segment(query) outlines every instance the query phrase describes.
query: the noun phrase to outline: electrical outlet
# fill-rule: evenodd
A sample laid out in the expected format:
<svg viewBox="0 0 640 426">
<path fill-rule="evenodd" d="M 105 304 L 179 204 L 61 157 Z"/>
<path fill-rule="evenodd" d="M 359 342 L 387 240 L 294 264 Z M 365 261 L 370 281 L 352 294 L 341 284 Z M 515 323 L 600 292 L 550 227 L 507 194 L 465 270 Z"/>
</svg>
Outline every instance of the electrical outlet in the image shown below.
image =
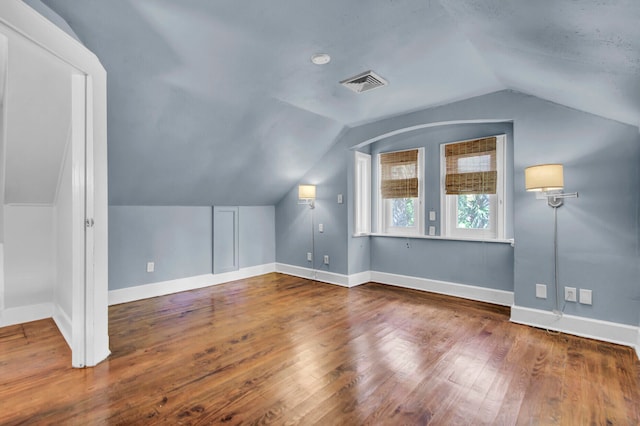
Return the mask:
<svg viewBox="0 0 640 426">
<path fill-rule="evenodd" d="M 577 301 L 577 297 L 576 288 L 572 287 L 565 287 L 565 299 L 566 301 L 575 302 Z"/>
<path fill-rule="evenodd" d="M 329 257 L 328 255 L 324 255 L 324 259 L 323 260 L 325 265 L 329 265 Z"/>
<path fill-rule="evenodd" d="M 343 194 L 338 194 L 337 196 L 337 200 L 338 204 L 343 204 Z"/>
<path fill-rule="evenodd" d="M 579 292 L 580 299 L 579 303 L 588 305 L 592 305 L 592 290 L 588 289 L 580 289 Z"/>
<path fill-rule="evenodd" d="M 431 236 L 435 236 L 436 229 L 435 226 L 429 226 L 428 231 L 428 235 Z"/>
<path fill-rule="evenodd" d="M 311 252 L 307 252 L 307 261 L 311 261 L 313 260 L 312 255 L 312 253 Z"/>
<path fill-rule="evenodd" d="M 435 221 L 436 219 L 436 212 L 434 211 L 430 211 L 429 214 L 429 220 L 431 221 Z"/>
<path fill-rule="evenodd" d="M 536 284 L 536 298 L 546 299 L 547 297 L 547 286 L 544 284 Z"/>
<path fill-rule="evenodd" d="M 321 222 L 318 226 L 318 231 L 321 233 L 325 232 L 324 231 L 324 226 Z"/>
<path fill-rule="evenodd" d="M 146 271 L 149 272 L 154 272 L 155 268 L 155 263 L 153 262 L 147 262 L 147 266 Z"/>
</svg>

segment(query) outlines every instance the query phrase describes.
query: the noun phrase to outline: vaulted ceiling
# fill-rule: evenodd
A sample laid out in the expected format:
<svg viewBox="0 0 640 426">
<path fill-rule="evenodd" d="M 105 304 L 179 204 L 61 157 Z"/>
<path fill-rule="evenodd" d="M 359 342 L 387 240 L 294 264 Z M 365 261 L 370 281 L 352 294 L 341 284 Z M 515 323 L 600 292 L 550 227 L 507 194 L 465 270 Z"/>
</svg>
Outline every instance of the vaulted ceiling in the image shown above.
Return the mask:
<svg viewBox="0 0 640 426">
<path fill-rule="evenodd" d="M 637 126 L 640 119 L 640 2 L 636 0 L 511 0 L 373 0 L 369 2 L 336 0 L 248 0 L 241 2 L 230 0 L 41 0 L 67 21 L 84 44 L 98 56 L 108 72 L 109 187 L 111 204 L 255 205 L 276 203 L 335 142 L 344 128 L 504 89 L 511 89 Z M 390 82 L 388 86 L 358 95 L 339 85 L 339 81 L 371 69 Z M 332 55 L 327 65 L 313 65 L 309 58 L 320 51 Z"/>
</svg>

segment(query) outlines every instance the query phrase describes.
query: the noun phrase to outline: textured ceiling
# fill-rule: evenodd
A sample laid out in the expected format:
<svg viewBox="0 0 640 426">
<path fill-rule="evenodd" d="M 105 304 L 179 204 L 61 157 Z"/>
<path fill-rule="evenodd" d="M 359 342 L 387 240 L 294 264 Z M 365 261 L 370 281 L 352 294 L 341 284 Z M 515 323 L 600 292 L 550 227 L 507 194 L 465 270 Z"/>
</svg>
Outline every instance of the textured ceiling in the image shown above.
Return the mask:
<svg viewBox="0 0 640 426">
<path fill-rule="evenodd" d="M 312 1 L 248 0 L 240 3 L 229 0 L 42 0 L 65 19 L 85 45 L 98 55 L 108 73 L 109 182 L 111 204 L 275 204 L 334 143 L 343 128 L 503 89 L 513 89 L 637 126 L 640 116 L 640 1 L 580 1 L 426 0 L 350 2 L 339 0 Z M 352 93 L 337 82 L 370 68 L 390 82 L 389 86 L 361 94 Z M 328 52 L 333 60 L 326 66 L 313 65 L 309 59 L 316 52 Z"/>
</svg>

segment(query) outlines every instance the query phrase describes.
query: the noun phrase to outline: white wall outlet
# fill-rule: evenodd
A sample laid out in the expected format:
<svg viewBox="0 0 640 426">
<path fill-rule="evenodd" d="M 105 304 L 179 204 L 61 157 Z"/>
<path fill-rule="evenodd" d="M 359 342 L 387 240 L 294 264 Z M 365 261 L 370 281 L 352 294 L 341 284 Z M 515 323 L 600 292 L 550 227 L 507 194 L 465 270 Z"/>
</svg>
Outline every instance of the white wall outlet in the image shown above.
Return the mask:
<svg viewBox="0 0 640 426">
<path fill-rule="evenodd" d="M 592 305 L 592 290 L 588 289 L 580 289 L 579 292 L 580 299 L 579 303 L 588 305 Z"/>
<path fill-rule="evenodd" d="M 428 235 L 431 236 L 435 236 L 435 226 L 429 226 L 428 231 Z"/>
<path fill-rule="evenodd" d="M 546 299 L 547 297 L 547 286 L 544 284 L 536 284 L 536 298 Z"/>
<path fill-rule="evenodd" d="M 310 261 L 310 263 L 313 259 L 312 254 L 311 252 L 307 252 L 307 261 Z"/>
<path fill-rule="evenodd" d="M 434 211 L 429 211 L 429 220 L 431 221 L 435 221 L 436 219 L 436 212 Z"/>
<path fill-rule="evenodd" d="M 321 222 L 318 226 L 318 231 L 321 233 L 325 232 L 324 231 L 324 226 Z"/>
<path fill-rule="evenodd" d="M 154 272 L 155 268 L 155 263 L 153 262 L 147 262 L 146 272 Z"/>
<path fill-rule="evenodd" d="M 566 301 L 575 302 L 577 301 L 577 297 L 576 288 L 572 287 L 565 287 L 565 299 Z"/>
<path fill-rule="evenodd" d="M 337 203 L 339 204 L 343 204 L 343 194 L 338 194 L 337 197 Z"/>
<path fill-rule="evenodd" d="M 323 260 L 325 265 L 329 265 L 329 257 L 328 255 L 324 255 L 324 259 Z"/>
</svg>

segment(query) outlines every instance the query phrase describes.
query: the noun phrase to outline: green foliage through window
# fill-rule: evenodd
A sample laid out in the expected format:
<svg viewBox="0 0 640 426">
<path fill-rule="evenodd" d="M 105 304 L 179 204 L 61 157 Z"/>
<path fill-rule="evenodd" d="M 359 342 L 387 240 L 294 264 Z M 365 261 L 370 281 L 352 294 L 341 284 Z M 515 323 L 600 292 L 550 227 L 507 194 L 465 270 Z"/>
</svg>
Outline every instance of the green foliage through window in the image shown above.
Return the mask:
<svg viewBox="0 0 640 426">
<path fill-rule="evenodd" d="M 397 198 L 388 200 L 388 201 L 392 203 L 391 207 L 392 215 L 392 226 L 397 227 L 411 227 L 415 225 L 414 202 L 414 198 Z"/>
<path fill-rule="evenodd" d="M 488 229 L 490 226 L 490 205 L 489 194 L 471 194 L 467 195 L 458 195 L 457 212 L 457 228 L 474 229 Z"/>
</svg>

